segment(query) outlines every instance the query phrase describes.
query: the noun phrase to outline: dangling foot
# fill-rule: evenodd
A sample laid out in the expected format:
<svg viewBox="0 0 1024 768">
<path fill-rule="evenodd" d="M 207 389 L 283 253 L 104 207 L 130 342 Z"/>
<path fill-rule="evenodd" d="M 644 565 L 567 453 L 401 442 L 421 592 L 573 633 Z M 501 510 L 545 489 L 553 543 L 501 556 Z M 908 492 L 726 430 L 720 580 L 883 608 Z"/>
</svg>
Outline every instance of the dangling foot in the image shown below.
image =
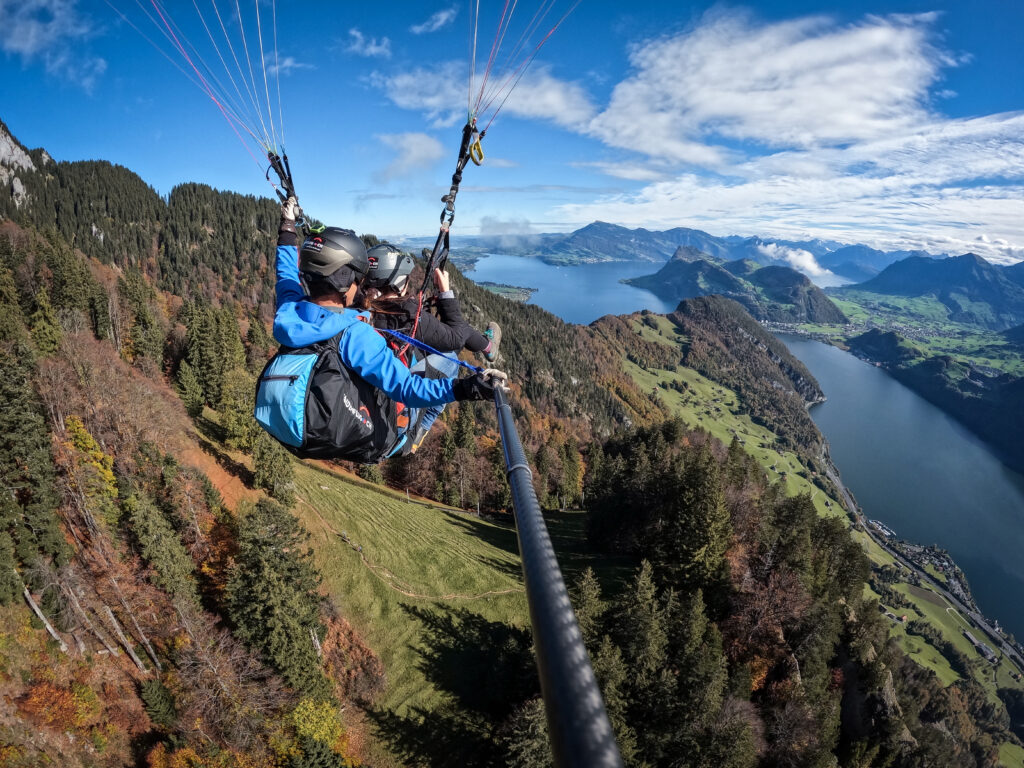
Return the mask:
<svg viewBox="0 0 1024 768">
<path fill-rule="evenodd" d="M 491 320 L 483 335 L 488 338 L 490 342 L 487 349 L 484 352 L 484 357 L 489 362 L 495 362 L 498 358 L 498 350 L 501 340 L 502 335 L 500 326 Z"/>
</svg>

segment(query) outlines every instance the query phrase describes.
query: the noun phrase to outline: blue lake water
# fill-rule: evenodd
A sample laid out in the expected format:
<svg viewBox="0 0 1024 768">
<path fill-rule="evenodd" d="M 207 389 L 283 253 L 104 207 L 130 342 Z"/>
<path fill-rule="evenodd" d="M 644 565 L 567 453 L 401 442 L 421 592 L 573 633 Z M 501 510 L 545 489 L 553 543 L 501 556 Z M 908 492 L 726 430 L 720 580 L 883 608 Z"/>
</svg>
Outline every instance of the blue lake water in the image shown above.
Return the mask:
<svg viewBox="0 0 1024 768">
<path fill-rule="evenodd" d="M 587 324 L 606 314 L 626 314 L 644 309 L 666 314 L 674 310 L 679 302 L 665 302 L 646 290 L 622 284 L 620 279 L 656 273 L 662 267 L 662 263 L 640 262 L 619 262 L 573 266 L 552 266 L 537 259 L 503 255 L 491 255 L 477 262 L 473 271 L 467 272 L 466 276 L 475 281 L 485 281 L 538 289 L 528 302 L 542 307 L 570 323 Z"/>
<path fill-rule="evenodd" d="M 935 544 L 947 550 L 966 574 L 973 593 L 983 613 L 997 620 L 1019 638 L 1024 637 L 1024 477 L 1003 465 L 984 443 L 953 419 L 879 369 L 833 346 L 785 335 L 782 339 L 818 380 L 828 400 L 812 408 L 810 414 L 831 445 L 831 455 L 844 480 L 868 516 L 885 522 L 902 538 L 922 544 Z"/>
</svg>

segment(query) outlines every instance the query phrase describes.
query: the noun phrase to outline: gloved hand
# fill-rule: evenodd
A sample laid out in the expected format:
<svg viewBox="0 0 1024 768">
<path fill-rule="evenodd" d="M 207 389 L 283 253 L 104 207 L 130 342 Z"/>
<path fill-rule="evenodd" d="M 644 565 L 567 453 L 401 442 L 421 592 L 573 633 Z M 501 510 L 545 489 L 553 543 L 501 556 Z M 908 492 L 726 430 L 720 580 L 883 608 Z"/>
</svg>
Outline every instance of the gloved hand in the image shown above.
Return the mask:
<svg viewBox="0 0 1024 768">
<path fill-rule="evenodd" d="M 484 369 L 483 371 L 472 376 L 460 379 L 452 387 L 457 401 L 471 400 L 475 401 L 486 400 L 494 400 L 496 388 L 501 388 L 503 392 L 508 392 L 508 374 L 496 369 Z"/>
<path fill-rule="evenodd" d="M 290 196 L 282 205 L 281 210 L 281 216 L 279 226 L 279 232 L 290 232 L 294 234 L 296 231 L 296 220 L 297 216 L 300 211 L 297 200 L 294 196 Z"/>
</svg>

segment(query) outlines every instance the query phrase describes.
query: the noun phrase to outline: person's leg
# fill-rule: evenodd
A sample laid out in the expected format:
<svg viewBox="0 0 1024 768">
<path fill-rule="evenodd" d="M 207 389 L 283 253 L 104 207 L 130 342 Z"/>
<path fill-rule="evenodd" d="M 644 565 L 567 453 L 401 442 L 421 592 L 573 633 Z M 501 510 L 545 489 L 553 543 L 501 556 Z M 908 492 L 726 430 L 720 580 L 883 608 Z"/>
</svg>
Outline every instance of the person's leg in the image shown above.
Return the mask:
<svg viewBox="0 0 1024 768">
<path fill-rule="evenodd" d="M 445 408 L 445 404 L 440 404 L 417 409 L 416 415 L 410 414 L 409 437 L 404 452 L 414 454 L 428 433 L 433 424 Z M 411 373 L 429 378 L 454 378 L 458 376 L 458 363 L 446 356 L 432 354 L 415 362 L 410 368 Z"/>
</svg>

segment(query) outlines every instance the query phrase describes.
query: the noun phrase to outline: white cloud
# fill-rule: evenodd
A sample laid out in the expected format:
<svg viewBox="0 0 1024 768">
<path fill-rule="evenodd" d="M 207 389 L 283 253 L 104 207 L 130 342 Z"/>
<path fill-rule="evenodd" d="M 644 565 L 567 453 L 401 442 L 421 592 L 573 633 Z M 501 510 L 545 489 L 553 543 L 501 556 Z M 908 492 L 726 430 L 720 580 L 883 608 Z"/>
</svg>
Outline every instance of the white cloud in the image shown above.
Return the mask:
<svg viewBox="0 0 1024 768">
<path fill-rule="evenodd" d="M 587 168 L 594 168 L 609 176 L 634 181 L 648 182 L 665 180 L 666 176 L 664 171 L 653 168 L 646 164 L 619 162 L 579 162 L 570 164 L 574 167 Z"/>
<path fill-rule="evenodd" d="M 345 48 L 346 52 L 356 55 L 371 58 L 382 58 L 387 59 L 391 57 L 391 41 L 388 37 L 376 38 L 368 38 L 357 28 L 350 28 L 349 33 L 349 41 Z"/>
<path fill-rule="evenodd" d="M 266 58 L 266 69 L 268 74 L 275 74 L 279 73 L 284 76 L 288 76 L 294 72 L 302 70 L 311 70 L 317 68 L 313 64 L 302 62 L 291 56 L 282 56 L 276 58 L 269 54 Z"/>
<path fill-rule="evenodd" d="M 416 35 L 420 35 L 438 31 L 450 25 L 456 17 L 458 12 L 457 5 L 452 7 L 438 11 L 431 16 L 427 21 L 410 27 L 410 31 Z"/>
<path fill-rule="evenodd" d="M 429 67 L 422 67 L 387 75 L 377 72 L 370 75 L 368 81 L 371 86 L 379 89 L 397 106 L 403 109 L 423 112 L 434 127 L 448 127 L 465 118 L 466 93 L 464 86 L 466 70 L 453 61 Z"/>
<path fill-rule="evenodd" d="M 375 138 L 395 153 L 393 160 L 380 174 L 380 180 L 386 182 L 404 177 L 415 171 L 430 167 L 443 157 L 444 152 L 441 143 L 436 139 L 424 133 L 407 132 L 398 134 L 379 134 Z"/>
<path fill-rule="evenodd" d="M 758 250 L 767 257 L 775 261 L 781 261 L 810 277 L 817 279 L 835 277 L 831 271 L 819 265 L 814 255 L 805 250 L 779 245 L 775 243 L 769 243 L 758 246 Z"/>
<path fill-rule="evenodd" d="M 890 248 L 919 248 L 954 253 L 972 250 L 1001 263 L 1024 258 L 1024 112 L 959 119 L 946 118 L 928 109 L 942 68 L 964 62 L 936 48 L 932 41 L 935 16 L 868 17 L 856 25 L 838 26 L 820 17 L 758 26 L 745 16 L 718 14 L 683 34 L 641 45 L 632 53 L 633 72 L 614 88 L 608 107 L 583 130 L 612 148 L 648 158 L 642 163 L 629 159 L 593 164 L 610 175 L 626 178 L 630 168 L 667 170 L 638 191 L 609 195 L 584 205 L 562 205 L 549 214 L 576 225 L 599 219 L 635 226 L 697 226 L 714 232 L 802 238 L 817 236 Z M 804 263 L 803 271 L 813 275 L 814 264 Z"/>
<path fill-rule="evenodd" d="M 658 39 L 635 48 L 630 57 L 634 72 L 614 88 L 608 108 L 593 121 L 589 131 L 606 143 L 688 163 L 714 167 L 725 160 L 722 148 L 709 143 L 723 138 L 745 140 L 773 147 L 815 147 L 878 138 L 925 120 L 928 89 L 938 79 L 941 68 L 954 62 L 930 43 L 934 15 L 870 17 L 855 25 L 837 26 L 822 16 L 758 25 L 745 15 L 718 12 L 683 34 Z"/>
<path fill-rule="evenodd" d="M 0 49 L 9 54 L 20 56 L 25 64 L 40 60 L 49 74 L 76 84 L 90 92 L 107 69 L 106 61 L 87 52 L 84 45 L 95 33 L 92 23 L 79 12 L 76 0 L 0 0 Z"/>
<path fill-rule="evenodd" d="M 429 67 L 421 67 L 391 74 L 374 73 L 369 80 L 372 86 L 380 89 L 395 105 L 405 109 L 422 111 L 435 127 L 448 127 L 465 118 L 467 97 L 465 87 L 468 65 L 458 62 L 445 62 Z M 523 77 L 502 108 L 502 114 L 531 119 L 544 119 L 565 127 L 580 130 L 591 120 L 596 110 L 587 92 L 580 84 L 559 79 L 553 76 L 547 68 L 537 66 Z M 501 98 L 491 103 L 490 110 L 484 112 L 484 119 L 499 106 Z"/>
<path fill-rule="evenodd" d="M 502 109 L 503 113 L 529 119 L 544 119 L 566 128 L 581 130 L 593 117 L 596 109 L 586 89 L 578 83 L 557 79 L 546 67 L 535 67 L 526 73 L 509 96 Z M 497 100 L 492 107 L 498 108 Z"/>
</svg>

